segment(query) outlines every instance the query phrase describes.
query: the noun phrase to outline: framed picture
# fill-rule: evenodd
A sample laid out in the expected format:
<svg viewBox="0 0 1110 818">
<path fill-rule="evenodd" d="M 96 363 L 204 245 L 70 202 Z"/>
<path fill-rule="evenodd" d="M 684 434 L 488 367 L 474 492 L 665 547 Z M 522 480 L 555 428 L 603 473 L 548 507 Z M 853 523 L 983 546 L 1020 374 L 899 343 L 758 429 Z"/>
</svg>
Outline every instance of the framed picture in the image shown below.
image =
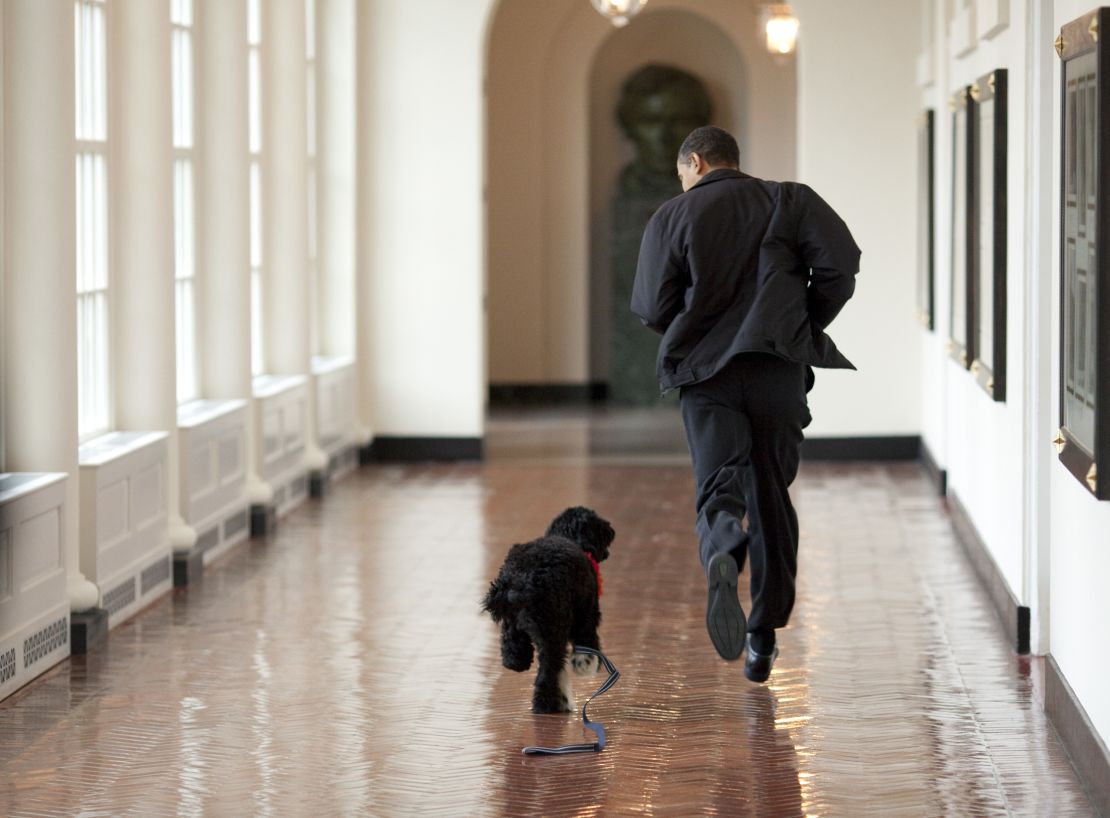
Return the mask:
<svg viewBox="0 0 1110 818">
<path fill-rule="evenodd" d="M 918 253 L 917 276 L 917 313 L 921 325 L 932 332 L 935 326 L 934 292 L 935 282 L 935 117 L 933 109 L 928 109 L 920 116 L 918 131 L 918 226 L 917 237 Z"/>
<path fill-rule="evenodd" d="M 1103 143 L 1110 135 L 1110 101 L 1104 84 L 1110 80 L 1110 50 L 1100 32 L 1110 32 L 1110 9 L 1099 9 L 1064 26 L 1055 46 L 1061 59 L 1061 231 L 1059 431 L 1054 441 L 1062 464 L 1098 499 L 1110 499 L 1110 479 L 1099 479 L 1110 455 L 1110 394 L 1106 377 L 1110 374 L 1110 256 L 1110 175 L 1106 171 L 1110 156 Z"/>
<path fill-rule="evenodd" d="M 996 401 L 1004 401 L 1006 396 L 1007 236 L 1007 71 L 999 69 L 978 80 L 971 88 L 975 125 L 975 153 L 973 163 L 976 172 L 973 220 L 976 224 L 976 239 L 969 301 L 972 327 L 970 337 L 971 370 L 979 385 Z"/>
<path fill-rule="evenodd" d="M 977 226 L 972 216 L 975 180 L 974 166 L 975 146 L 975 122 L 972 112 L 970 85 L 958 91 L 949 102 L 952 115 L 952 222 L 950 299 L 948 351 L 961 366 L 968 368 L 971 363 L 970 351 L 973 335 L 972 271 L 974 267 Z"/>
</svg>

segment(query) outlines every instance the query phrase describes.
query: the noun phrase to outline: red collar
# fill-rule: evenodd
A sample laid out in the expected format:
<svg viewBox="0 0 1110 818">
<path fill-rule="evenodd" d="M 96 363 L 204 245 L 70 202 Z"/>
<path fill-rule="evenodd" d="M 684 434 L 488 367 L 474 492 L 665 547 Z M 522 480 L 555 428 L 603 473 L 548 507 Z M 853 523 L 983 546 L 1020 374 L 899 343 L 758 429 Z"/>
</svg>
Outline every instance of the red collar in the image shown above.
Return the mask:
<svg viewBox="0 0 1110 818">
<path fill-rule="evenodd" d="M 602 594 L 602 578 L 599 564 L 595 557 L 590 552 L 584 552 L 593 568 L 596 576 L 598 597 L 600 598 Z"/>
</svg>

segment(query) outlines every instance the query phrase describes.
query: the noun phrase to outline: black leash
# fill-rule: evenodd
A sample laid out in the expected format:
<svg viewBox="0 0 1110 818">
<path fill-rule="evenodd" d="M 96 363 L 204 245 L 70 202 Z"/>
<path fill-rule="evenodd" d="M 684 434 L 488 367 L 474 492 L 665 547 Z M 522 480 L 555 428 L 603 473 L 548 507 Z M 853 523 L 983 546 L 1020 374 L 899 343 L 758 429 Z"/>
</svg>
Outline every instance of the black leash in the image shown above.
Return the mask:
<svg viewBox="0 0 1110 818">
<path fill-rule="evenodd" d="M 597 656 L 609 673 L 607 680 L 592 694 L 587 698 L 582 707 L 582 718 L 584 726 L 595 733 L 599 739 L 595 743 L 574 744 L 551 748 L 532 746 L 525 747 L 522 751 L 524 755 L 556 755 L 587 752 L 600 752 L 605 748 L 606 742 L 605 727 L 600 723 L 590 721 L 587 716 L 587 706 L 593 699 L 609 690 L 620 679 L 620 673 L 607 657 L 599 651 L 587 647 L 573 646 L 573 652 Z"/>
</svg>

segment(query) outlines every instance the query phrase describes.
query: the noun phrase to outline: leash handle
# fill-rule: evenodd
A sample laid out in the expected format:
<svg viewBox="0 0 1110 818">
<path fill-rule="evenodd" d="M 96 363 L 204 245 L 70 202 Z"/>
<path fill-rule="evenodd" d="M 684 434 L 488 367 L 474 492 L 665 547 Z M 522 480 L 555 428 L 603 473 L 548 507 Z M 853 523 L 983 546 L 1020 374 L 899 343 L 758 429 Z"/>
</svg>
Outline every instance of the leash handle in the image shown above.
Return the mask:
<svg viewBox="0 0 1110 818">
<path fill-rule="evenodd" d="M 573 652 L 597 656 L 610 674 L 606 681 L 583 703 L 581 714 L 584 727 L 597 735 L 597 742 L 590 743 L 565 745 L 553 748 L 530 746 L 523 748 L 522 753 L 526 755 L 560 755 L 587 752 L 600 752 L 606 747 L 606 735 L 604 726 L 598 722 L 589 721 L 586 708 L 593 699 L 609 690 L 620 679 L 620 673 L 607 657 L 599 651 L 587 647 L 573 646 Z"/>
</svg>

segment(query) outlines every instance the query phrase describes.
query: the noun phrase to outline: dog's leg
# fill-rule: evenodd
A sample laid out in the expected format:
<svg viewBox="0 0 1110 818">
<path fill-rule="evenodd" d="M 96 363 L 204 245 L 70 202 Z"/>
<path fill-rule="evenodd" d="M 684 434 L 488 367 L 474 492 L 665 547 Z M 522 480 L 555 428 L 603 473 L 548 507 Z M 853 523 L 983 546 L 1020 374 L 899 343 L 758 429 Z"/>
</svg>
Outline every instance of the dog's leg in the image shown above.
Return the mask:
<svg viewBox="0 0 1110 818">
<path fill-rule="evenodd" d="M 553 637 L 546 639 L 536 639 L 539 656 L 539 665 L 534 687 L 533 713 L 548 713 L 573 712 L 572 701 L 564 689 L 562 680 L 566 675 L 565 667 L 566 659 L 566 638 Z"/>
<path fill-rule="evenodd" d="M 501 632 L 501 651 L 502 663 L 505 668 L 518 672 L 526 671 L 531 665 L 533 658 L 533 646 L 529 635 L 524 631 L 503 622 Z"/>
<path fill-rule="evenodd" d="M 576 612 L 575 620 L 571 631 L 572 645 L 578 645 L 600 651 L 600 643 L 597 630 L 600 623 L 600 612 L 597 599 L 595 597 L 582 603 Z M 597 656 L 580 653 L 573 653 L 571 657 L 571 664 L 576 674 L 581 675 L 595 675 L 598 671 L 600 662 Z"/>
</svg>

